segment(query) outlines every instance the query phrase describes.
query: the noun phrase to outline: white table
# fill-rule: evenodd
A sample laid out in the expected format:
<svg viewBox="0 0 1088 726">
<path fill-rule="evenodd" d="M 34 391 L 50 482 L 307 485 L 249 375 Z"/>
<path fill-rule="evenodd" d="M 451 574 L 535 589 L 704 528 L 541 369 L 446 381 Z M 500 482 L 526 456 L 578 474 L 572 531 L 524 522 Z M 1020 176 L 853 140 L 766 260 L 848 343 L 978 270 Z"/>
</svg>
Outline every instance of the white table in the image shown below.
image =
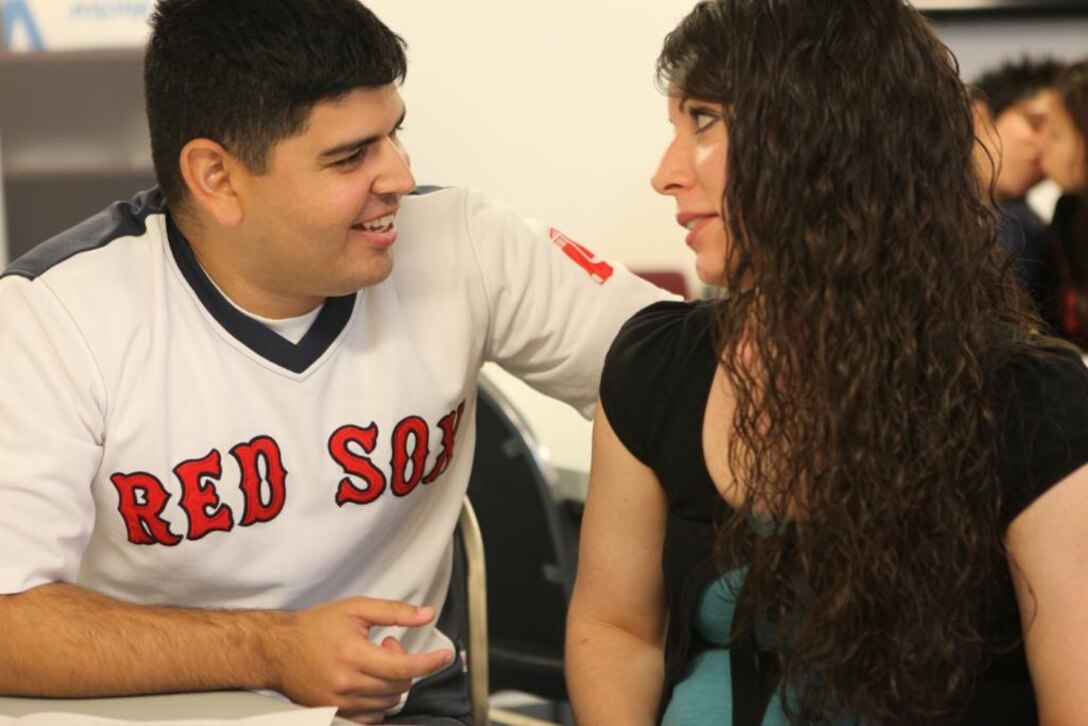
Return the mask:
<svg viewBox="0 0 1088 726">
<path fill-rule="evenodd" d="M 19 716 L 43 712 L 77 713 L 108 718 L 138 720 L 195 719 L 233 719 L 292 710 L 301 708 L 285 700 L 247 691 L 210 692 L 88 699 L 45 699 L 0 697 L 0 715 Z M 350 726 L 351 722 L 337 717 L 333 723 L 344 726 Z"/>
</svg>

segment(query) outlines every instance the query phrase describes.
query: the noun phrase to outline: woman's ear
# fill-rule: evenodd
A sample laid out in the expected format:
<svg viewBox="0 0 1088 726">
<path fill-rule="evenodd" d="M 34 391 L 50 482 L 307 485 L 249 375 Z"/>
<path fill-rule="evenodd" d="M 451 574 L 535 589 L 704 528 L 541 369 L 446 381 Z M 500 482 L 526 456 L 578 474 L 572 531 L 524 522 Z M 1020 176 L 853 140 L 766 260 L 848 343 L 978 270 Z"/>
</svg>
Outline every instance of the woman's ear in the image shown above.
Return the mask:
<svg viewBox="0 0 1088 726">
<path fill-rule="evenodd" d="M 188 189 L 193 205 L 224 227 L 235 227 L 242 221 L 243 210 L 235 185 L 234 175 L 244 172 L 244 165 L 220 144 L 207 138 L 197 138 L 189 141 L 181 150 L 179 162 L 182 175 Z"/>
</svg>

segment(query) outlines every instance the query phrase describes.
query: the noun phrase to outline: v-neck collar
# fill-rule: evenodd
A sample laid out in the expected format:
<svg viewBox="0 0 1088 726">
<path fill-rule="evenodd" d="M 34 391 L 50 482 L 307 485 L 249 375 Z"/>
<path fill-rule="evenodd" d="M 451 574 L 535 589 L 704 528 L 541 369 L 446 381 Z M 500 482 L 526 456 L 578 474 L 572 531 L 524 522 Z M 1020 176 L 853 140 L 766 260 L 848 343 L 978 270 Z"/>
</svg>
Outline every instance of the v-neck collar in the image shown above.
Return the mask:
<svg viewBox="0 0 1088 726">
<path fill-rule="evenodd" d="M 170 250 L 184 278 L 213 318 L 233 337 L 262 358 L 294 373 L 302 373 L 321 357 L 343 330 L 351 316 L 357 293 L 327 299 L 320 313 L 302 339 L 294 344 L 235 307 L 216 288 L 197 261 L 189 243 L 168 214 L 166 218 Z"/>
</svg>

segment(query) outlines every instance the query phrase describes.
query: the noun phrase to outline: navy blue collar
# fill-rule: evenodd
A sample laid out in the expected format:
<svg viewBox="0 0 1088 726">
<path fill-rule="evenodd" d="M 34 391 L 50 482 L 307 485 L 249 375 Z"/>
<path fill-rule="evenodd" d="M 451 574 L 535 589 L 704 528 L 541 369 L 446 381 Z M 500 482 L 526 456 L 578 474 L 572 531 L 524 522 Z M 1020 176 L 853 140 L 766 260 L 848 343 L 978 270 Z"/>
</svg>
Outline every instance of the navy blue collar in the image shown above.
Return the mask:
<svg viewBox="0 0 1088 726">
<path fill-rule="evenodd" d="M 357 293 L 327 299 L 322 309 L 303 338 L 297 343 L 290 342 L 261 323 L 240 311 L 218 291 L 197 261 L 189 243 L 175 224 L 171 216 L 167 213 L 167 226 L 170 249 L 181 272 L 204 306 L 220 325 L 241 343 L 268 361 L 295 373 L 301 373 L 321 357 L 343 330 L 351 316 Z"/>
</svg>

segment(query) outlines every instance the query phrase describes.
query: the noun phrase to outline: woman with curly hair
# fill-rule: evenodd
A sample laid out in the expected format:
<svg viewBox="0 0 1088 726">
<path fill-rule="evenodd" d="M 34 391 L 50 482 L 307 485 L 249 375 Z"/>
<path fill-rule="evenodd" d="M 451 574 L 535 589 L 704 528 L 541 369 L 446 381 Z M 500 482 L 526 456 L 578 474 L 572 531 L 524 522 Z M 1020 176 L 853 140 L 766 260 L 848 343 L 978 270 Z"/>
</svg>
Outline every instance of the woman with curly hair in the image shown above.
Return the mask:
<svg viewBox="0 0 1088 726">
<path fill-rule="evenodd" d="M 967 723 L 974 724 L 1088 723 L 1088 465 L 1088 372 L 1074 349 L 1041 336 L 996 248 L 995 216 L 974 176 L 972 111 L 954 60 L 920 15 L 899 0 L 712 0 L 700 3 L 667 38 L 657 65 L 675 134 L 652 181 L 657 192 L 673 197 L 700 279 L 727 291 L 716 301 L 656 304 L 633 316 L 612 346 L 602 382 L 576 586 L 567 627 L 568 682 L 579 724 Z"/>
</svg>

